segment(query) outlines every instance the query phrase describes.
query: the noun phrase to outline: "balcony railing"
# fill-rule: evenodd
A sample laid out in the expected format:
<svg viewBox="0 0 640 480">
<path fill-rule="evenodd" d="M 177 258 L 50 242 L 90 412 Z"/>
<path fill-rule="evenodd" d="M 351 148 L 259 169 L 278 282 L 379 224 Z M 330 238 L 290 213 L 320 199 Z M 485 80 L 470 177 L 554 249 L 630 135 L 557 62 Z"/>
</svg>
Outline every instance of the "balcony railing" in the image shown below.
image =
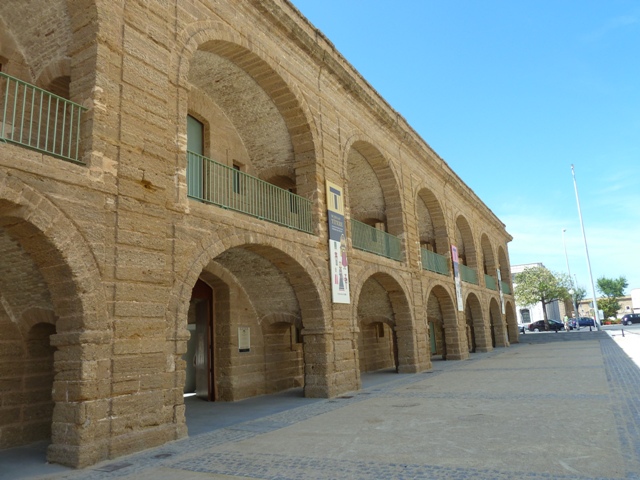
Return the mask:
<svg viewBox="0 0 640 480">
<path fill-rule="evenodd" d="M 493 290 L 497 290 L 496 278 L 486 274 L 484 276 L 486 288 L 489 289 Z"/>
<path fill-rule="evenodd" d="M 511 290 L 510 286 L 507 282 L 501 281 L 501 288 L 503 293 L 506 294 L 511 294 Z"/>
<path fill-rule="evenodd" d="M 449 275 L 449 270 L 448 261 L 447 257 L 438 254 L 428 250 L 421 248 L 422 269 L 445 275 Z"/>
<path fill-rule="evenodd" d="M 78 163 L 83 163 L 79 160 L 81 115 L 86 108 L 16 78 L 0 72 L 0 111 L 2 115 L 0 126 L 0 140 L 16 144 Z"/>
<path fill-rule="evenodd" d="M 189 197 L 224 208 L 237 211 L 251 216 L 304 232 L 312 233 L 311 202 L 307 199 L 257 178 L 200 155 L 189 151 L 187 155 L 187 184 Z"/>
<path fill-rule="evenodd" d="M 397 237 L 353 219 L 351 220 L 352 234 L 352 243 L 354 248 L 372 253 L 392 259 L 397 261 L 401 261 L 401 240 Z"/>
<path fill-rule="evenodd" d="M 460 275 L 462 280 L 468 283 L 478 285 L 478 279 L 476 270 L 465 265 L 459 263 Z"/>
</svg>

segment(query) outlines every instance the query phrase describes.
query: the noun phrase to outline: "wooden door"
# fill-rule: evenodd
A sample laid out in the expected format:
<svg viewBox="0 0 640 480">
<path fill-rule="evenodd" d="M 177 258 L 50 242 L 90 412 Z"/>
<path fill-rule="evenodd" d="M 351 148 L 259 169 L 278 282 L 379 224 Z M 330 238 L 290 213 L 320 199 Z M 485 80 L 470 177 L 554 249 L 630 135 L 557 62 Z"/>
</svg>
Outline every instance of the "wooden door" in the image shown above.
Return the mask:
<svg viewBox="0 0 640 480">
<path fill-rule="evenodd" d="M 214 357 L 213 320 L 213 291 L 208 285 L 200 280 L 198 280 L 192 292 L 192 301 L 195 302 L 196 326 L 196 350 L 195 359 L 196 381 L 196 396 L 207 401 L 215 401 Z"/>
</svg>

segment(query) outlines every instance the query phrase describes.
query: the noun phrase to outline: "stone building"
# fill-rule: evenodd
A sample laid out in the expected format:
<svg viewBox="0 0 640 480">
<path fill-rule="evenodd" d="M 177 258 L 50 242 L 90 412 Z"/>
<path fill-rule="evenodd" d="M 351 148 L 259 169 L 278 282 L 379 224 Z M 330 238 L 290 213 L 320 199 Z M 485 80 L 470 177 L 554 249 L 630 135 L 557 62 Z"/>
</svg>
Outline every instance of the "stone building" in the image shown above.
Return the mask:
<svg viewBox="0 0 640 480">
<path fill-rule="evenodd" d="M 233 401 L 301 386 L 309 397 L 330 397 L 361 388 L 361 372 L 384 369 L 415 373 L 431 368 L 432 359 L 463 360 L 474 352 L 507 346 L 518 338 L 507 245 L 511 238 L 501 222 L 407 123 L 287 0 L 122 0 L 3 0 L 0 5 L 0 291 L 0 447 L 7 448 L 49 438 L 49 461 L 80 467 L 187 436 L 184 392 L 193 392 L 205 401 Z M 340 236 L 330 242 L 329 220 Z"/>
</svg>

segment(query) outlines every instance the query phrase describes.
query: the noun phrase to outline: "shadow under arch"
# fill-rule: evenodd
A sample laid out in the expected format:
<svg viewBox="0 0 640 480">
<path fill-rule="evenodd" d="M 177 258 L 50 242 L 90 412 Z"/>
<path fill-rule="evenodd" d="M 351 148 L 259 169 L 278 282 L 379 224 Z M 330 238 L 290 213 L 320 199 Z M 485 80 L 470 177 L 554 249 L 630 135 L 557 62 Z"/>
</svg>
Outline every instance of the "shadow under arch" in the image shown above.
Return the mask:
<svg viewBox="0 0 640 480">
<path fill-rule="evenodd" d="M 318 280 L 321 276 L 305 254 L 292 244 L 285 244 L 265 235 L 251 233 L 251 240 L 231 228 L 213 235 L 207 243 L 208 247 L 196 255 L 188 270 L 183 272 L 185 278 L 174 286 L 175 329 L 176 357 L 182 353 L 180 342 L 188 338 L 184 331 L 192 289 L 199 277 L 207 278 L 205 272 L 213 272 L 226 284 L 242 291 L 251 307 L 253 326 L 267 330 L 277 324 L 293 325 L 292 336 L 298 333 L 302 336 L 300 344 L 304 351 L 304 392 L 306 397 L 327 397 L 331 395 L 330 380 L 331 374 L 322 363 L 327 361 L 332 332 L 325 316 L 328 295 L 324 287 Z M 216 269 L 230 272 L 226 279 L 215 273 Z M 234 315 L 233 308 L 240 308 L 231 304 L 229 315 Z"/>
<path fill-rule="evenodd" d="M 467 341 L 469 353 L 490 351 L 492 348 L 491 343 L 490 332 L 488 326 L 484 320 L 483 310 L 480 302 L 477 296 L 472 292 L 467 295 L 464 303 L 465 307 L 465 318 L 467 337 Z"/>
<path fill-rule="evenodd" d="M 205 52 L 224 58 L 246 73 L 270 99 L 285 125 L 290 139 L 293 157 L 280 167 L 280 175 L 295 179 L 297 194 L 315 202 L 319 201 L 315 182 L 304 181 L 303 175 L 317 168 L 316 155 L 318 148 L 318 129 L 314 123 L 314 117 L 296 80 L 276 59 L 272 58 L 272 53 L 254 40 L 249 42 L 250 32 L 238 32 L 225 23 L 213 21 L 199 21 L 186 26 L 178 35 L 177 48 L 172 54 L 171 70 L 175 75 L 173 80 L 178 90 L 175 115 L 178 120 L 176 136 L 182 148 L 186 148 L 186 126 L 185 121 L 188 111 L 189 74 L 194 57 L 198 51 Z M 186 156 L 181 153 L 176 162 L 176 169 L 183 170 L 186 164 Z M 256 172 L 258 177 L 265 178 L 259 168 Z M 245 140 L 252 136 L 244 135 Z M 236 26 L 242 30 L 243 25 Z"/>
<path fill-rule="evenodd" d="M 450 256 L 449 240 L 445 216 L 441 203 L 431 189 L 423 186 L 418 189 L 416 207 L 416 218 L 417 218 L 421 247 L 441 255 L 446 256 Z M 423 207 L 426 211 L 422 211 Z"/>
<path fill-rule="evenodd" d="M 428 293 L 425 304 L 427 309 L 427 320 L 430 351 L 431 357 L 439 356 L 444 360 L 459 360 L 467 357 L 466 352 L 460 352 L 460 344 L 458 322 L 454 297 L 448 289 L 441 285 L 434 285 Z"/>
<path fill-rule="evenodd" d="M 494 297 L 491 297 L 489 304 L 489 317 L 492 348 L 509 346 L 509 341 L 507 329 L 501 311 L 498 300 Z"/>
<path fill-rule="evenodd" d="M 457 216 L 455 225 L 456 227 L 456 234 L 455 239 L 458 249 L 458 255 L 460 264 L 476 270 L 478 266 L 476 248 L 472 230 L 468 221 L 464 215 L 461 214 Z"/>
<path fill-rule="evenodd" d="M 385 224 L 387 233 L 401 238 L 405 231 L 402 212 L 403 204 L 399 189 L 399 183 L 391 161 L 387 159 L 379 148 L 375 146 L 375 142 L 365 135 L 354 135 L 345 143 L 343 164 L 347 189 L 347 197 L 352 218 L 363 222 L 368 218 L 374 218 Z M 374 208 L 366 207 L 364 202 L 358 200 L 359 192 L 354 189 L 355 179 L 350 178 L 349 167 L 351 153 L 355 152 L 365 160 L 375 176 L 382 194 L 383 205 L 379 205 Z"/>
<path fill-rule="evenodd" d="M 365 280 L 351 285 L 354 302 L 352 309 L 354 321 L 361 323 L 365 320 L 365 324 L 378 323 L 385 324 L 389 326 L 393 325 L 393 344 L 391 348 L 398 352 L 394 354 L 395 360 L 395 367 L 399 373 L 414 373 L 427 367 L 418 362 L 418 355 L 415 334 L 415 326 L 411 308 L 405 288 L 392 272 L 387 272 L 384 268 L 373 266 L 357 276 Z M 365 319 L 373 318 L 374 323 Z"/>
<path fill-rule="evenodd" d="M 106 309 L 107 304 L 97 263 L 83 236 L 66 214 L 36 190 L 14 177 L 0 171 L 0 228 L 27 252 L 43 278 L 49 293 L 56 319 L 56 333 L 50 336 L 51 343 L 59 352 L 54 363 L 55 374 L 53 394 L 52 441 L 48 449 L 49 461 L 76 467 L 86 466 L 107 458 L 111 439 L 103 437 L 97 425 L 111 420 L 97 417 L 90 423 L 75 423 L 72 418 L 81 418 L 87 404 L 102 405 L 107 416 L 109 399 L 103 397 L 104 388 L 99 388 L 99 383 L 110 382 L 110 378 L 96 378 L 91 369 L 83 367 L 85 361 L 110 363 L 109 349 L 104 347 L 112 342 L 112 329 Z M 67 358 L 77 358 L 77 362 L 62 361 Z M 82 388 L 75 388 L 76 382 L 81 382 Z"/>
<path fill-rule="evenodd" d="M 517 317 L 515 311 L 515 307 L 513 303 L 508 299 L 505 303 L 505 308 L 506 326 L 508 334 L 508 338 L 510 343 L 519 343 L 519 332 L 517 322 Z"/>
<path fill-rule="evenodd" d="M 495 278 L 496 274 L 496 264 L 495 257 L 491 243 L 487 234 L 483 233 L 481 236 L 480 242 L 482 253 L 482 273 L 491 276 Z"/>
</svg>

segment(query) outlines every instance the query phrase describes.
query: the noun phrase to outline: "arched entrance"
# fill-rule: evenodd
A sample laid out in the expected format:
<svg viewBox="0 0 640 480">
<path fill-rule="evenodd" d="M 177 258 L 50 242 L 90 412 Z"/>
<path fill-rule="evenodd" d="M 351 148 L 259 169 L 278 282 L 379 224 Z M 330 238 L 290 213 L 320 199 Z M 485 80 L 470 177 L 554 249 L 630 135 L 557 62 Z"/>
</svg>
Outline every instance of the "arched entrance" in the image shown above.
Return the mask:
<svg viewBox="0 0 640 480">
<path fill-rule="evenodd" d="M 469 353 L 479 352 L 483 352 L 491 350 L 491 342 L 490 333 L 484 322 L 481 305 L 476 295 L 471 292 L 467 297 L 465 305 L 465 318 L 467 341 L 468 349 Z"/>
<path fill-rule="evenodd" d="M 519 343 L 519 332 L 517 324 L 517 318 L 515 312 L 515 308 L 511 301 L 505 301 L 505 309 L 506 323 L 508 334 L 508 338 L 510 343 Z"/>
<path fill-rule="evenodd" d="M 459 358 L 459 347 L 456 311 L 452 300 L 449 294 L 444 287 L 438 285 L 433 288 L 429 294 L 427 302 L 427 317 L 430 351 L 432 359 L 436 358 L 447 359 L 449 354 L 454 358 Z"/>
<path fill-rule="evenodd" d="M 183 318 L 190 333 L 186 350 L 181 359 L 185 370 L 185 391 L 190 390 L 199 398 L 211 401 L 234 401 L 255 396 L 280 392 L 294 388 L 301 388 L 300 396 L 320 396 L 314 376 L 323 373 L 314 365 L 322 359 L 317 355 L 320 345 L 312 341 L 311 349 L 307 351 L 305 337 L 311 329 L 320 330 L 323 324 L 322 305 L 311 277 L 304 267 L 288 254 L 271 246 L 256 244 L 244 244 L 224 250 L 207 263 L 194 283 Z M 187 384 L 191 378 L 195 384 Z"/>
<path fill-rule="evenodd" d="M 0 376 L 0 382 L 5 386 L 0 392 L 0 403 L 10 408 L 10 414 L 0 415 L 0 444 L 2 448 L 24 445 L 39 441 L 48 442 L 48 461 L 78 467 L 104 460 L 105 450 L 98 448 L 96 434 L 98 423 L 109 421 L 96 411 L 93 422 L 77 422 L 89 404 L 102 406 L 106 416 L 108 399 L 103 399 L 98 383 L 112 381 L 110 368 L 102 369 L 98 379 L 96 365 L 109 365 L 106 358 L 111 337 L 98 270 L 82 236 L 64 214 L 45 197 L 14 177 L 0 174 L 0 271 Z"/>
<path fill-rule="evenodd" d="M 504 347 L 509 345 L 507 327 L 502 317 L 500 308 L 497 299 L 493 298 L 490 300 L 489 311 L 492 344 L 493 348 L 500 347 Z"/>
<path fill-rule="evenodd" d="M 360 331 L 357 341 L 360 366 L 361 372 L 389 369 L 402 373 L 411 373 L 417 371 L 418 367 L 413 325 L 410 307 L 403 289 L 397 281 L 388 274 L 379 272 L 372 275 L 363 283 L 357 296 L 356 313 Z"/>
</svg>

